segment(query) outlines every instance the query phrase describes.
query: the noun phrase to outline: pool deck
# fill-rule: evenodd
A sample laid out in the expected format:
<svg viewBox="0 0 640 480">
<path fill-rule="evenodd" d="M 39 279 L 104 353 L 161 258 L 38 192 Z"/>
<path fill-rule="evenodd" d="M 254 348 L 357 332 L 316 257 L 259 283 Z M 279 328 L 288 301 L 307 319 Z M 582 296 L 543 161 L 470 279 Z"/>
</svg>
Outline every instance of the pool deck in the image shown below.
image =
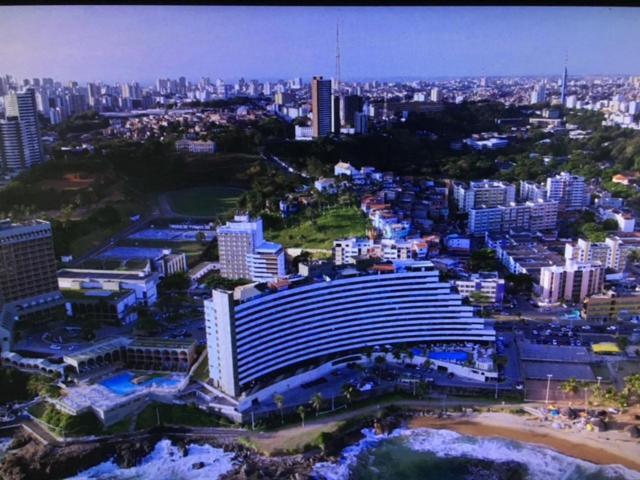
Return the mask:
<svg viewBox="0 0 640 480">
<path fill-rule="evenodd" d="M 149 393 L 158 393 L 171 394 L 178 393 L 183 387 L 182 383 L 186 377 L 182 376 L 178 379 L 178 374 L 171 377 L 179 380 L 173 385 L 159 385 L 153 382 L 154 379 L 149 380 L 150 383 L 141 385 L 132 385 L 132 390 L 128 393 L 118 393 L 103 384 L 99 383 L 75 386 L 65 389 L 66 395 L 59 400 L 63 405 L 76 412 L 80 412 L 92 407 L 100 410 L 105 411 Z M 118 377 L 130 372 L 122 372 L 101 381 L 107 381 L 111 378 Z"/>
</svg>

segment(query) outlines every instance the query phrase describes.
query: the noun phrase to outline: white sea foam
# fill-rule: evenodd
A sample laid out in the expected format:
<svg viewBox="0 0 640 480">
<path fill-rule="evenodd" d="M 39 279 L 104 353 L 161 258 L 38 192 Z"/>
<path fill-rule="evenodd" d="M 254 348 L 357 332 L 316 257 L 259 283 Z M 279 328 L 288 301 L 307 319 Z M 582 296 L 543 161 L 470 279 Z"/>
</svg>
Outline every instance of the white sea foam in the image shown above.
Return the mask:
<svg viewBox="0 0 640 480">
<path fill-rule="evenodd" d="M 497 462 L 516 461 L 527 466 L 528 472 L 528 480 L 581 480 L 587 478 L 596 478 L 616 480 L 640 480 L 640 473 L 618 465 L 599 466 L 585 461 L 561 454 L 555 451 L 539 446 L 496 437 L 481 437 L 465 436 L 449 430 L 426 429 L 397 429 L 389 435 L 378 436 L 370 429 L 363 430 L 364 438 L 356 444 L 345 449 L 337 463 L 324 462 L 316 465 L 314 472 L 315 477 L 323 480 L 347 480 L 358 456 L 365 451 L 374 448 L 379 442 L 392 437 L 404 437 L 408 447 L 416 451 L 429 452 L 441 457 L 462 457 L 495 461 Z"/>
<path fill-rule="evenodd" d="M 181 449 L 173 445 L 170 441 L 165 439 L 157 443 L 154 450 L 141 461 L 140 465 L 130 468 L 122 469 L 112 460 L 104 462 L 73 477 L 68 480 L 127 480 L 131 479 L 176 480 L 214 480 L 234 467 L 233 453 L 228 453 L 221 449 L 212 447 L 208 445 L 189 445 L 184 456 Z M 193 468 L 198 464 L 203 464 L 202 468 Z"/>
</svg>

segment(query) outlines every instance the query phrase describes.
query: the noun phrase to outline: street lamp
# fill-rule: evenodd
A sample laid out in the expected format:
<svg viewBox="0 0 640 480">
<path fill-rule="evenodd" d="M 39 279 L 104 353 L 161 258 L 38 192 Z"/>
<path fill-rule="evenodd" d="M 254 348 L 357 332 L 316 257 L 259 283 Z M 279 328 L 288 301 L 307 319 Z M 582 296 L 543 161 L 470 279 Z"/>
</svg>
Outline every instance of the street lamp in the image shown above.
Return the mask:
<svg viewBox="0 0 640 480">
<path fill-rule="evenodd" d="M 552 374 L 547 374 L 547 382 L 546 397 L 545 404 L 548 404 L 549 402 L 550 380 L 551 381 Z"/>
</svg>

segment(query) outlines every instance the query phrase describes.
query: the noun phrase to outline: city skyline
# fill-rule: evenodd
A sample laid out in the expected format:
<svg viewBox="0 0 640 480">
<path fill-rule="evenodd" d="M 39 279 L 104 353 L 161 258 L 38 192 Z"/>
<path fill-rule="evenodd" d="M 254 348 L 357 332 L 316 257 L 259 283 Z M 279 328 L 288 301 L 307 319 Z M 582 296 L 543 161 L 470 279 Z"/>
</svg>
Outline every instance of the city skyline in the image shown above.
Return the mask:
<svg viewBox="0 0 640 480">
<path fill-rule="evenodd" d="M 147 84 L 159 77 L 177 77 L 183 75 L 192 80 L 205 76 L 233 79 L 241 77 L 271 80 L 298 76 L 309 79 L 314 75 L 334 76 L 336 23 L 340 21 L 342 80 L 490 76 L 561 75 L 567 56 L 570 75 L 635 74 L 633 46 L 640 42 L 640 31 L 636 28 L 640 15 L 636 9 L 622 8 L 512 7 L 507 8 L 475 7 L 320 8 L 316 7 L 155 7 L 151 6 L 117 7 L 49 7 L 3 7 L 0 19 L 0 71 L 22 77 L 52 76 L 64 80 L 119 82 L 137 80 Z M 312 22 L 315 27 L 311 32 L 307 26 Z"/>
</svg>

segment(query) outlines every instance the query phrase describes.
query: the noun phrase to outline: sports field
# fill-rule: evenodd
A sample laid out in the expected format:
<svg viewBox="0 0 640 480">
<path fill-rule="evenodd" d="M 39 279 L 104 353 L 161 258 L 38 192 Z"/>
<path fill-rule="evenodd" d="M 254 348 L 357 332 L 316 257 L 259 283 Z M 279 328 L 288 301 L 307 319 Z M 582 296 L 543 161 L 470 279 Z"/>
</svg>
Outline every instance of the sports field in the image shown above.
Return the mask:
<svg viewBox="0 0 640 480">
<path fill-rule="evenodd" d="M 178 214 L 190 216 L 214 216 L 223 214 L 237 206 L 238 199 L 245 191 L 238 188 L 228 187 L 210 186 L 208 187 L 199 187 L 175 191 L 167 194 L 168 200 L 173 211 Z"/>
</svg>

